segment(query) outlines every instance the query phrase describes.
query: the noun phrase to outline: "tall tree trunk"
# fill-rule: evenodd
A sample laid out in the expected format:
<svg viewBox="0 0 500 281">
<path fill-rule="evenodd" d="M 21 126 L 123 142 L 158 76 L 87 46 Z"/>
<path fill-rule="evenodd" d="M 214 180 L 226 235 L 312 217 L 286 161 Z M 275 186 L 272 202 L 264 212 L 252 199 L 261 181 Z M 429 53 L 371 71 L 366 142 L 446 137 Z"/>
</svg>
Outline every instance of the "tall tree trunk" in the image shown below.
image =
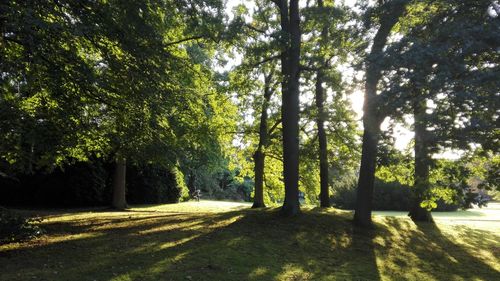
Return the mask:
<svg viewBox="0 0 500 281">
<path fill-rule="evenodd" d="M 282 105 L 283 143 L 283 171 L 285 190 L 285 197 L 281 212 L 285 216 L 293 216 L 300 212 L 298 183 L 299 177 L 299 89 L 300 63 L 300 46 L 301 42 L 299 9 L 298 0 L 290 0 L 289 9 L 287 0 L 280 0 L 281 26 L 286 38 L 286 43 L 282 55 L 282 72 L 283 76 Z"/>
<path fill-rule="evenodd" d="M 426 193 L 429 188 L 429 164 L 430 160 L 428 146 L 428 137 L 426 129 L 427 125 L 426 118 L 426 101 L 424 100 L 414 102 L 414 120 L 415 142 L 414 151 L 415 155 L 414 172 L 414 183 L 412 200 L 409 215 L 414 222 L 433 222 L 432 213 L 420 205 L 425 198 Z"/>
<path fill-rule="evenodd" d="M 378 148 L 378 144 L 380 132 L 380 122 L 364 122 L 364 130 L 362 148 L 362 155 L 358 183 L 356 205 L 354 216 L 354 224 L 364 227 L 369 227 L 373 224 L 371 218 L 373 194 L 375 175 L 376 163 Z"/>
<path fill-rule="evenodd" d="M 409 1 L 392 1 L 388 2 L 380 19 L 380 26 L 373 40 L 373 44 L 367 60 L 364 102 L 363 111 L 363 121 L 364 129 L 362 151 L 362 156 L 357 191 L 357 199 L 353 224 L 364 227 L 372 227 L 371 215 L 372 209 L 372 202 L 378 146 L 380 135 L 380 125 L 386 115 L 379 111 L 379 102 L 377 96 L 377 86 L 382 74 L 382 70 L 379 63 L 380 58 L 383 54 L 383 49 L 387 42 L 388 37 L 393 27 L 398 21 L 400 16 L 404 13 L 406 5 Z"/>
<path fill-rule="evenodd" d="M 325 208 L 330 206 L 328 179 L 329 177 L 327 152 L 327 138 L 324 126 L 325 117 L 324 106 L 324 95 L 325 95 L 323 87 L 324 74 L 322 69 L 319 69 L 316 73 L 315 101 L 318 112 L 316 123 L 317 123 L 319 152 L 320 172 L 320 206 Z M 328 29 L 326 25 L 322 28 L 321 37 L 322 44 L 326 45 L 328 40 Z M 323 57 L 320 64 L 320 68 L 327 66 L 327 63 Z M 324 5 L 323 0 L 318 0 L 318 7 L 323 9 Z"/>
<path fill-rule="evenodd" d="M 271 84 L 272 80 L 272 74 L 270 74 L 265 76 L 264 91 L 264 98 L 261 111 L 261 115 L 259 129 L 259 142 L 258 147 L 254 155 L 254 173 L 255 177 L 254 200 L 252 208 L 257 208 L 266 207 L 264 202 L 263 189 L 264 177 L 265 155 L 263 150 L 267 147 L 268 143 L 268 113 L 267 113 L 272 92 Z"/>
<path fill-rule="evenodd" d="M 318 135 L 319 151 L 320 173 L 320 207 L 330 207 L 329 189 L 328 182 L 328 170 L 327 147 L 327 138 L 324 126 L 325 113 L 324 112 L 324 90 L 322 85 L 323 81 L 323 74 L 320 69 L 316 74 L 316 86 L 315 93 L 316 105 L 318 110 L 317 123 Z"/>
<path fill-rule="evenodd" d="M 126 197 L 126 159 L 123 157 L 117 157 L 115 164 L 115 169 L 113 177 L 113 186 L 112 207 L 121 210 L 127 208 Z"/>
</svg>

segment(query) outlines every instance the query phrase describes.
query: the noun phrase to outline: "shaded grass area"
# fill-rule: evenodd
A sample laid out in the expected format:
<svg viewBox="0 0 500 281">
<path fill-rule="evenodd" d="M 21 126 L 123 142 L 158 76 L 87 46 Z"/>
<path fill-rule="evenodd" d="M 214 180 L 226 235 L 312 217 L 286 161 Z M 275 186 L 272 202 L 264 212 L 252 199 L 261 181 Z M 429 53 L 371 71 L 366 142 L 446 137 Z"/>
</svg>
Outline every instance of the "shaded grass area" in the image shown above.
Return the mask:
<svg viewBox="0 0 500 281">
<path fill-rule="evenodd" d="M 353 228 L 350 222 L 352 213 L 333 209 L 325 210 L 306 210 L 296 218 L 280 218 L 276 209 L 256 210 L 241 209 L 247 205 L 222 204 L 202 202 L 196 205 L 192 204 L 165 205 L 153 207 L 143 206 L 124 212 L 97 211 L 81 210 L 77 211 L 37 212 L 46 218 L 43 223 L 47 233 L 44 237 L 29 242 L 0 246 L 0 280 L 500 280 L 500 237 L 492 231 L 475 229 L 462 225 L 415 225 L 406 218 L 376 217 L 377 226 L 374 230 L 366 232 Z"/>
</svg>

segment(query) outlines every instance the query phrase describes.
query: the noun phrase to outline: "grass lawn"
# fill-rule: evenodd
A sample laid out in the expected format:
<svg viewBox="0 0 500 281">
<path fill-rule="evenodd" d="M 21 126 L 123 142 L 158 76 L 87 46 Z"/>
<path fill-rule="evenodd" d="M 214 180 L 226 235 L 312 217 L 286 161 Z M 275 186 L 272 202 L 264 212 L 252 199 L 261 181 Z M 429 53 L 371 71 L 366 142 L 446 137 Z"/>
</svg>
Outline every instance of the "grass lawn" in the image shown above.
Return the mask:
<svg viewBox="0 0 500 281">
<path fill-rule="evenodd" d="M 500 280 L 500 204 L 488 209 L 454 213 L 436 213 L 437 225 L 415 225 L 402 213 L 375 212 L 376 228 L 366 234 L 350 226 L 351 212 L 332 209 L 325 211 L 307 209 L 296 218 L 280 219 L 276 209 L 250 210 L 248 204 L 206 201 L 157 206 L 136 206 L 125 212 L 98 210 L 19 211 L 42 216 L 46 235 L 32 241 L 0 246 L 0 280 L 242 280 Z"/>
</svg>

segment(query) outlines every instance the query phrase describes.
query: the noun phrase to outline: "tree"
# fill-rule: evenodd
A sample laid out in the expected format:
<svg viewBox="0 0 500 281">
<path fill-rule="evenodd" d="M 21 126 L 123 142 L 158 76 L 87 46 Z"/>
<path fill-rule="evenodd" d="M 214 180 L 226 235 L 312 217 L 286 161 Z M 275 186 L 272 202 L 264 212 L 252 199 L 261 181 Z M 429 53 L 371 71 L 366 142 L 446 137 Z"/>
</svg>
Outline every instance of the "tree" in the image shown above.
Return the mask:
<svg viewBox="0 0 500 281">
<path fill-rule="evenodd" d="M 316 106 L 318 111 L 316 120 L 318 133 L 319 156 L 320 168 L 320 207 L 330 207 L 329 189 L 328 182 L 329 177 L 328 172 L 329 167 L 327 155 L 328 151 L 327 144 L 327 138 L 324 126 L 325 119 L 324 104 L 324 97 L 325 95 L 323 87 L 324 72 L 322 68 L 327 67 L 327 63 L 323 58 L 319 64 L 319 68 L 316 72 L 315 98 Z M 321 30 L 321 44 L 327 44 L 328 40 L 328 30 L 326 24 Z M 324 8 L 324 4 L 322 0 L 318 0 L 318 8 Z"/>
<path fill-rule="evenodd" d="M 6 4 L 5 20 L 10 24 L 3 25 L 2 36 L 2 73 L 7 73 L 2 78 L 2 105 L 17 113 L 1 126 L 12 132 L 4 138 L 18 150 L 1 146 L 2 158 L 11 166 L 18 165 L 20 170 L 29 171 L 35 162 L 38 168 L 49 168 L 77 160 L 88 160 L 91 156 L 104 157 L 116 162 L 113 205 L 118 208 L 125 208 L 125 179 L 126 163 L 155 163 L 165 167 L 177 165 L 180 157 L 176 152 L 178 148 L 203 145 L 211 138 L 193 137 L 185 131 L 196 131 L 198 136 L 213 133 L 218 136 L 220 123 L 215 115 L 219 111 L 217 98 L 212 96 L 215 92 L 207 57 L 214 48 L 210 43 L 214 41 L 221 29 L 222 5 L 220 1 L 189 1 L 192 5 L 184 1 L 129 1 L 85 2 L 68 0 L 51 3 L 19 3 L 12 1 Z M 26 116 L 30 118 L 29 127 L 15 127 Z M 198 47 L 203 41 L 206 45 L 202 53 Z M 215 125 L 206 126 L 211 120 Z M 31 155 L 26 162 L 25 154 Z"/>
<path fill-rule="evenodd" d="M 426 200 L 426 192 L 428 192 L 430 184 L 429 179 L 429 170 L 430 154 L 428 150 L 428 138 L 426 116 L 426 100 L 415 101 L 413 106 L 414 114 L 414 130 L 415 134 L 414 155 L 415 153 L 414 162 L 414 180 L 412 206 L 410 207 L 409 216 L 415 221 L 433 222 L 432 216 L 429 211 L 421 206 L 422 201 Z"/>
<path fill-rule="evenodd" d="M 380 61 L 384 54 L 384 49 L 391 31 L 405 11 L 408 1 L 398 0 L 392 0 L 379 5 L 379 27 L 373 39 L 371 50 L 366 59 L 365 82 L 365 90 L 363 110 L 363 123 L 364 129 L 362 145 L 362 154 L 357 191 L 357 200 L 354 215 L 354 224 L 365 227 L 371 226 L 371 211 L 375 173 L 377 150 L 380 132 L 380 126 L 385 117 L 383 112 L 379 110 L 381 102 L 377 94 L 377 89 L 382 72 Z"/>
<path fill-rule="evenodd" d="M 438 188 L 429 182 L 429 173 L 432 154 L 447 148 L 458 148 L 468 150 L 471 143 L 478 143 L 491 148 L 493 143 L 498 141 L 493 128 L 498 118 L 493 112 L 496 104 L 495 92 L 499 84 L 493 77 L 498 71 L 498 54 L 495 50 L 499 40 L 491 36 L 494 29 L 498 27 L 498 21 L 483 16 L 491 2 L 488 1 L 457 2 L 443 1 L 423 1 L 412 5 L 408 16 L 402 23 L 400 30 L 404 33 L 404 37 L 387 51 L 391 62 L 386 75 L 390 75 L 392 79 L 386 86 L 387 111 L 399 114 L 411 112 L 414 117 L 415 143 L 415 180 L 413 190 L 414 202 L 409 214 L 414 221 L 423 221 L 432 222 L 431 209 L 435 208 L 437 199 L 449 193 L 438 192 Z M 426 108 L 429 102 L 433 104 L 433 108 Z"/>
<path fill-rule="evenodd" d="M 300 212 L 298 183 L 299 179 L 299 91 L 300 65 L 300 49 L 301 45 L 300 20 L 298 0 L 277 0 L 273 2 L 276 4 L 280 14 L 281 34 L 281 63 L 282 85 L 282 102 L 283 148 L 283 171 L 285 190 L 285 197 L 281 213 L 285 216 L 293 216 Z"/>
</svg>

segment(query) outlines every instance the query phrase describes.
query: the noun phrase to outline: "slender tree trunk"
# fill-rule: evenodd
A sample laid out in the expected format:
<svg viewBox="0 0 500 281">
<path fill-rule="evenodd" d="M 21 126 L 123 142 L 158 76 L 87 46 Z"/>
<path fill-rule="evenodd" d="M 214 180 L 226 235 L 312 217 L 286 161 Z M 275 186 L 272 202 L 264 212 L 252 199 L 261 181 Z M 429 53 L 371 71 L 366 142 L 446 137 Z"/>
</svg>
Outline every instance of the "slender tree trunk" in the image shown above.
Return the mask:
<svg viewBox="0 0 500 281">
<path fill-rule="evenodd" d="M 415 142 L 414 151 L 415 155 L 414 172 L 414 182 L 412 202 L 409 215 L 414 222 L 433 222 L 431 212 L 426 209 L 421 207 L 421 203 L 425 198 L 425 194 L 429 187 L 429 162 L 430 160 L 428 148 L 428 138 L 426 128 L 426 100 L 414 102 L 414 120 Z"/>
<path fill-rule="evenodd" d="M 300 212 L 298 183 L 299 177 L 299 89 L 300 63 L 300 21 L 298 0 L 290 0 L 290 6 L 288 9 L 288 0 L 281 0 L 280 5 L 281 23 L 282 31 L 290 38 L 285 38 L 286 42 L 282 57 L 282 72 L 283 76 L 282 105 L 283 143 L 283 171 L 285 190 L 285 197 L 281 212 L 285 216 L 293 216 Z"/>
<path fill-rule="evenodd" d="M 316 74 L 316 86 L 315 93 L 316 105 L 318 110 L 317 123 L 318 135 L 319 151 L 320 173 L 320 207 L 330 207 L 329 189 L 328 182 L 328 169 L 327 146 L 327 138 L 324 126 L 325 113 L 324 112 L 324 90 L 322 85 L 323 81 L 323 74 L 320 69 Z"/>
<path fill-rule="evenodd" d="M 117 157 L 115 164 L 115 169 L 113 179 L 113 188 L 112 207 L 116 209 L 123 209 L 127 208 L 126 197 L 126 159 L 122 157 Z"/>
<path fill-rule="evenodd" d="M 270 99 L 272 94 L 271 84 L 272 80 L 272 74 L 270 74 L 265 76 L 264 94 L 264 98 L 261 111 L 261 115 L 259 129 L 259 142 L 258 147 L 254 155 L 254 173 L 255 177 L 254 200 L 252 208 L 258 208 L 265 207 L 263 192 L 264 176 L 265 158 L 265 154 L 263 150 L 267 147 L 268 143 L 268 115 L 267 111 L 269 106 Z"/>
</svg>

